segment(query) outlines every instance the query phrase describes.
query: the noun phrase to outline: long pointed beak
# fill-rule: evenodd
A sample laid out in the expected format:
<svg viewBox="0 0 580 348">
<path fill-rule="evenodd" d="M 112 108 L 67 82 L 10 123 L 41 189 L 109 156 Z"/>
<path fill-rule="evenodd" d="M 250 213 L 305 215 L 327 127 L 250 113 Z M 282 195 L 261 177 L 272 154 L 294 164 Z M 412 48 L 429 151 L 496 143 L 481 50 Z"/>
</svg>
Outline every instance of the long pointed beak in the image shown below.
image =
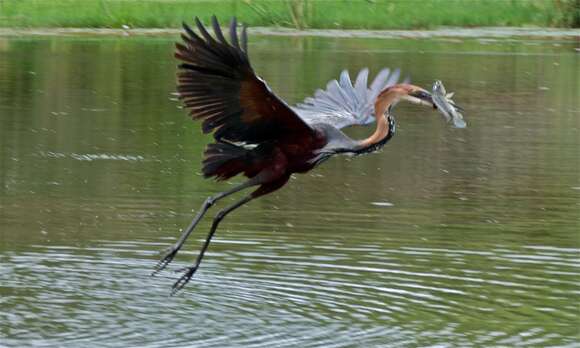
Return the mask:
<svg viewBox="0 0 580 348">
<path fill-rule="evenodd" d="M 409 101 L 410 101 L 416 104 L 428 106 L 437 109 L 437 107 L 433 101 L 432 95 L 428 92 L 424 90 L 418 90 L 409 94 Z"/>
</svg>

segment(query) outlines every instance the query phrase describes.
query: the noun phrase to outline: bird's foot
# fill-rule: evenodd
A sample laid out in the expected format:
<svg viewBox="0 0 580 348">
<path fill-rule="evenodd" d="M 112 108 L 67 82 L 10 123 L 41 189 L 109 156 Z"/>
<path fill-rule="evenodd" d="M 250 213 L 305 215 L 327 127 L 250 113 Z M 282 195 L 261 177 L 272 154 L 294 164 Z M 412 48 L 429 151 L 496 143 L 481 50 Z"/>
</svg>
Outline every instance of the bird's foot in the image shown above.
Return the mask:
<svg viewBox="0 0 580 348">
<path fill-rule="evenodd" d="M 160 272 L 168 266 L 172 261 L 175 257 L 179 249 L 176 245 L 173 245 L 163 251 L 163 255 L 154 268 L 154 270 L 151 275 L 152 276 L 153 276 Z"/>
<path fill-rule="evenodd" d="M 198 265 L 194 265 L 196 266 L 187 267 L 182 269 L 180 269 L 175 272 L 184 272 L 184 273 L 173 285 L 171 294 L 172 296 L 174 295 L 182 289 L 191 279 L 196 271 L 197 271 Z"/>
</svg>

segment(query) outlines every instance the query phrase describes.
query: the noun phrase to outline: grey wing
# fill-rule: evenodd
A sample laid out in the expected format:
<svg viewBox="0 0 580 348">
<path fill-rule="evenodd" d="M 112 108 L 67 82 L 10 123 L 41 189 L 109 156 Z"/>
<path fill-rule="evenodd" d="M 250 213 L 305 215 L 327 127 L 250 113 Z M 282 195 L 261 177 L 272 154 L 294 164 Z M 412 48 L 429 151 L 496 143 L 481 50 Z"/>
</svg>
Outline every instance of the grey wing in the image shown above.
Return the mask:
<svg viewBox="0 0 580 348">
<path fill-rule="evenodd" d="M 374 102 L 382 90 L 397 83 L 400 75 L 400 69 L 391 71 L 387 68 L 380 71 L 368 87 L 368 80 L 369 70 L 365 68 L 359 72 L 353 85 L 347 69 L 343 71 L 340 76 L 339 81 L 333 80 L 328 83 L 325 90 L 319 89 L 315 92 L 314 96 L 306 98 L 302 103 L 297 104 L 294 110 L 306 123 L 311 124 L 321 123 L 333 125 L 334 127 L 341 128 L 353 125 L 364 125 L 374 122 Z"/>
</svg>

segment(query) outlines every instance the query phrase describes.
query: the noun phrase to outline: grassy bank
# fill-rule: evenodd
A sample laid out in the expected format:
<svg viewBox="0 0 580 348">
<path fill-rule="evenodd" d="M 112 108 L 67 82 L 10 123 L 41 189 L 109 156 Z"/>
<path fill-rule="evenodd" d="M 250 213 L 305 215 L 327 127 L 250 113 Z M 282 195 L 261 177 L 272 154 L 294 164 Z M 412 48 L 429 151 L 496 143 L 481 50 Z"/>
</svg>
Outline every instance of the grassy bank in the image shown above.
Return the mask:
<svg viewBox="0 0 580 348">
<path fill-rule="evenodd" d="M 0 0 L 0 27 L 104 27 L 117 28 L 123 25 L 145 28 L 165 28 L 178 27 L 182 21 L 190 21 L 195 14 L 206 21 L 213 13 L 225 21 L 234 14 L 243 22 L 251 26 L 279 26 L 301 28 L 387 29 L 431 28 L 441 26 L 471 27 L 478 26 L 517 26 L 580 27 L 580 0 L 342 0 L 134 0 Z"/>
</svg>

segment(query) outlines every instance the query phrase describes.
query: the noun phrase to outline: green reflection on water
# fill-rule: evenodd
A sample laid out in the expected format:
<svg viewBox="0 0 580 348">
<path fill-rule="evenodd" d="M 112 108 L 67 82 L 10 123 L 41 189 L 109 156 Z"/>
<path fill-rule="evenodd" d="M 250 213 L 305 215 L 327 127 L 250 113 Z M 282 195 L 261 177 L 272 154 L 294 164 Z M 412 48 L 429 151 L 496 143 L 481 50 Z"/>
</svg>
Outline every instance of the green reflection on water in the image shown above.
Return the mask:
<svg viewBox="0 0 580 348">
<path fill-rule="evenodd" d="M 173 38 L 52 38 L 0 39 L 0 280 L 2 336 L 10 347 L 29 344 L 70 345 L 85 342 L 107 345 L 154 345 L 249 346 L 266 342 L 280 346 L 427 345 L 447 342 L 458 346 L 576 343 L 579 298 L 580 162 L 580 64 L 574 41 L 406 40 L 252 37 L 250 51 L 255 69 L 290 103 L 297 102 L 347 68 L 353 72 L 368 65 L 373 73 L 385 66 L 399 67 L 419 85 L 427 86 L 441 78 L 466 110 L 469 129 L 450 129 L 435 112 L 401 104 L 396 110 L 399 132 L 381 154 L 352 159 L 336 158 L 309 174 L 295 177 L 286 188 L 233 214 L 223 224 L 202 271 L 181 298 L 166 299 L 173 277 L 147 278 L 158 250 L 171 242 L 206 196 L 231 185 L 203 180 L 199 174 L 201 149 L 210 141 L 172 100 L 175 64 L 171 56 Z M 349 131 L 353 137 L 364 137 L 370 130 L 361 127 Z M 203 236 L 209 224 L 200 225 L 195 238 Z M 192 251 L 179 258 L 182 265 L 194 256 Z M 200 241 L 190 241 L 188 250 L 196 251 Z M 390 202 L 389 208 L 371 203 Z"/>
</svg>

